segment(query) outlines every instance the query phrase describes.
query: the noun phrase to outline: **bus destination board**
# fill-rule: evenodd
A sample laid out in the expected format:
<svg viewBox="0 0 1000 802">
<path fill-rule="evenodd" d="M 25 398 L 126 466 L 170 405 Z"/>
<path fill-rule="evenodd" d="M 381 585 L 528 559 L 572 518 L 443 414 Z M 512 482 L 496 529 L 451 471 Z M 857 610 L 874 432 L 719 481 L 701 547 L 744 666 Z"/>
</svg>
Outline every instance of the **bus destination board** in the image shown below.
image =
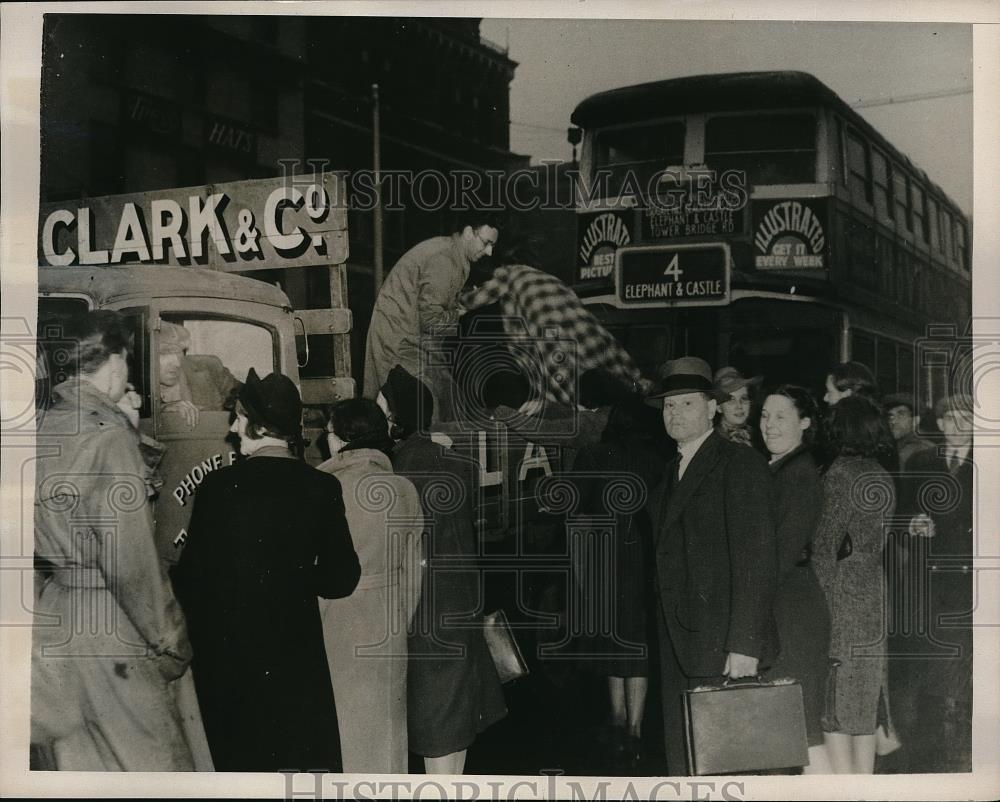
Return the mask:
<svg viewBox="0 0 1000 802">
<path fill-rule="evenodd" d="M 622 248 L 616 253 L 615 294 L 618 305 L 624 307 L 667 307 L 724 305 L 729 303 L 730 289 L 730 252 L 727 244 L 708 244 Z"/>
<path fill-rule="evenodd" d="M 656 195 L 647 198 L 642 208 L 641 233 L 644 240 L 671 240 L 710 237 L 728 237 L 745 234 L 748 194 L 744 185 L 734 181 L 733 176 L 725 175 L 722 181 L 716 180 L 714 172 L 693 170 L 682 176 L 666 172 L 658 185 Z"/>
</svg>

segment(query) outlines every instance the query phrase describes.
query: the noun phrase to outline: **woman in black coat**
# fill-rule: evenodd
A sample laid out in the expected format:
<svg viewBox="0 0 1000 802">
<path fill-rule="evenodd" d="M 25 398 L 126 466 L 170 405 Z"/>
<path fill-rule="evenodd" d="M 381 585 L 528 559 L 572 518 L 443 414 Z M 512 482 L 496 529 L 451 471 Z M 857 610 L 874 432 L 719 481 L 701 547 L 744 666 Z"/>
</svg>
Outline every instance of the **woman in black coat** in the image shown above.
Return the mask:
<svg viewBox="0 0 1000 802">
<path fill-rule="evenodd" d="M 244 461 L 208 474 L 197 493 L 186 545 L 172 578 L 187 619 L 194 655 L 192 664 L 198 698 L 215 767 L 217 771 L 342 770 L 337 716 L 316 595 L 334 599 L 352 594 L 361 572 L 346 521 L 340 483 L 335 477 L 314 469 L 293 455 L 301 443 L 301 402 L 295 385 L 286 377 L 273 373 L 261 381 L 252 369 L 239 395 L 233 431 L 239 435 Z"/>
<path fill-rule="evenodd" d="M 579 641 L 581 656 L 590 670 L 607 678 L 612 728 L 612 746 L 623 748 L 624 756 L 633 762 L 638 759 L 649 672 L 649 622 L 647 611 L 654 610 L 652 564 L 652 524 L 647 511 L 648 494 L 663 478 L 664 461 L 654 444 L 653 434 L 661 418 L 637 396 L 622 394 L 612 409 L 600 442 L 582 447 L 573 465 L 573 476 L 579 492 L 580 534 L 593 539 L 588 545 L 578 586 L 585 615 L 596 621 L 610 623 L 611 630 L 593 633 Z M 595 515 L 598 520 L 613 516 L 612 542 L 606 551 L 600 541 L 606 530 L 603 525 L 588 525 Z M 614 555 L 612 571 L 602 569 L 609 553 Z"/>
<path fill-rule="evenodd" d="M 780 652 L 769 672 L 771 678 L 790 677 L 799 681 L 803 691 L 809 763 L 802 771 L 807 774 L 827 774 L 833 771 L 824 744 L 822 723 L 830 637 L 830 620 L 826 599 L 810 563 L 812 542 L 823 506 L 823 488 L 812 450 L 820 419 L 816 402 L 805 388 L 784 384 L 768 394 L 762 408 L 760 428 L 771 459 L 769 465 L 773 478 L 773 509 L 779 553 L 779 574 L 773 608 L 779 636 Z"/>
</svg>

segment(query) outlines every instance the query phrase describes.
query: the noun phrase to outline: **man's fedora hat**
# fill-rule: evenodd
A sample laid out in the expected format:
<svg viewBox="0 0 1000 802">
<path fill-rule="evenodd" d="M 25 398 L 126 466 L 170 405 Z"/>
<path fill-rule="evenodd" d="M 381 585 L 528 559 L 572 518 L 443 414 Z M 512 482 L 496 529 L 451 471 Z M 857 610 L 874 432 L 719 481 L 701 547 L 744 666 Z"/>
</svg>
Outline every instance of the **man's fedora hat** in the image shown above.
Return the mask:
<svg viewBox="0 0 1000 802">
<path fill-rule="evenodd" d="M 665 362 L 660 371 L 661 380 L 652 393 L 645 400 L 650 406 L 662 407 L 662 398 L 694 392 L 703 392 L 719 402 L 727 400 L 730 396 L 716 387 L 713 383 L 712 371 L 708 363 L 698 357 L 683 357 Z"/>
</svg>

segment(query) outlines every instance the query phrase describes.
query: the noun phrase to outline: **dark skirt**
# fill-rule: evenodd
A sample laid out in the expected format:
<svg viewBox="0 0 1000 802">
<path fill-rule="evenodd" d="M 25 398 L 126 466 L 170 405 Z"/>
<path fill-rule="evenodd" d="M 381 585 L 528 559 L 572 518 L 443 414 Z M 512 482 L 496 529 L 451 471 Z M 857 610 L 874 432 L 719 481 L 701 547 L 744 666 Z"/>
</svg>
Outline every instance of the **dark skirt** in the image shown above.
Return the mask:
<svg viewBox="0 0 1000 802">
<path fill-rule="evenodd" d="M 652 580 L 647 552 L 649 539 L 647 515 L 618 516 L 614 532 L 595 527 L 580 532 L 580 555 L 575 573 L 579 615 L 574 617 L 578 630 L 575 653 L 585 668 L 601 676 L 628 677 L 646 677 L 649 673 L 649 611 L 652 603 Z"/>
<path fill-rule="evenodd" d="M 449 570 L 436 570 L 432 561 L 408 640 L 408 676 L 407 681 L 409 750 L 423 757 L 439 757 L 468 748 L 478 734 L 505 716 L 507 711 L 503 690 L 483 635 L 482 616 L 468 615 L 478 601 L 478 574 Z"/>
<path fill-rule="evenodd" d="M 823 744 L 822 716 L 824 712 L 830 640 L 830 619 L 825 597 L 812 569 L 808 565 L 792 569 L 777 591 L 773 608 L 779 636 L 780 652 L 766 675 L 768 679 L 788 677 L 798 680 L 802 687 L 808 745 L 813 746 Z"/>
</svg>

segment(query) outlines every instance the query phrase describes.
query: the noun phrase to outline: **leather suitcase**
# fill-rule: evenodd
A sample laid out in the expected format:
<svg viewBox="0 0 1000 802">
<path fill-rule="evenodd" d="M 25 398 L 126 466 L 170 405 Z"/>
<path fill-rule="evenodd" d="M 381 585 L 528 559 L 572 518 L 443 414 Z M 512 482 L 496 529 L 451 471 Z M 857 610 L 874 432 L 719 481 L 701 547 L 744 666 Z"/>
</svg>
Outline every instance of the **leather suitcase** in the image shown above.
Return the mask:
<svg viewBox="0 0 1000 802">
<path fill-rule="evenodd" d="M 791 680 L 778 680 L 774 682 L 730 682 L 724 685 L 703 687 L 683 692 L 683 703 L 687 753 L 690 774 L 702 776 L 796 767 L 808 764 L 808 759 L 802 691 L 799 682 Z"/>
</svg>

